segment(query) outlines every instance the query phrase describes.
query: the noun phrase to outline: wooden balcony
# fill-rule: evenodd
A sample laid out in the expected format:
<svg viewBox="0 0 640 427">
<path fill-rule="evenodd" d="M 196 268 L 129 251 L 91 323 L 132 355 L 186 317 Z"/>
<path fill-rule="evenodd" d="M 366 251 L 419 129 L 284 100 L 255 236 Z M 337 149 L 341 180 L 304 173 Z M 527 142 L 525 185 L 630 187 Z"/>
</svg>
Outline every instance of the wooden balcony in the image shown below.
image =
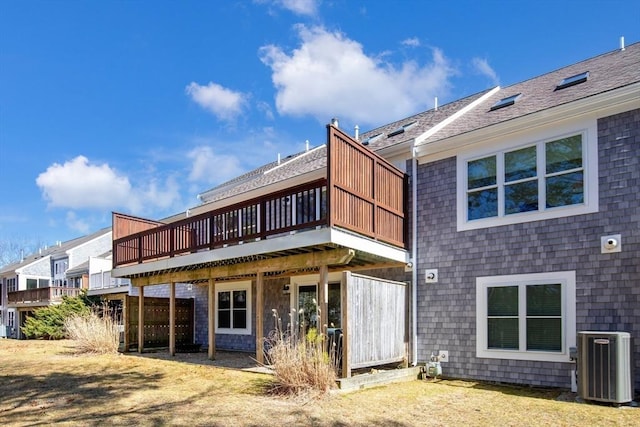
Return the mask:
<svg viewBox="0 0 640 427">
<path fill-rule="evenodd" d="M 44 306 L 54 303 L 58 303 L 62 301 L 63 296 L 75 297 L 79 295 L 82 289 L 78 288 L 60 287 L 55 286 L 51 287 L 24 290 L 20 291 L 8 292 L 7 299 L 9 306 L 18 306 L 22 305 L 27 306 Z"/>
<path fill-rule="evenodd" d="M 323 178 L 247 200 L 237 204 L 214 210 L 166 224 L 114 213 L 113 218 L 113 268 L 229 246 L 264 240 L 274 236 L 326 227 L 341 228 L 380 242 L 404 249 L 406 240 L 405 217 L 406 182 L 402 172 L 334 126 L 327 126 L 327 164 Z"/>
</svg>

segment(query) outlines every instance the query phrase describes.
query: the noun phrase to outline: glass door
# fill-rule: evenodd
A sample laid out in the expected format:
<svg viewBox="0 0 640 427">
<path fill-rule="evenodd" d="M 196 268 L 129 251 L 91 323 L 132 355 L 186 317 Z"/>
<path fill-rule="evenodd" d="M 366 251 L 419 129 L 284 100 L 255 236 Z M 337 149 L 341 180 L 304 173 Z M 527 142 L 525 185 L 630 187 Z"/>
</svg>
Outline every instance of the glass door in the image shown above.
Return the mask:
<svg viewBox="0 0 640 427">
<path fill-rule="evenodd" d="M 297 304 L 298 318 L 300 326 L 306 332 L 311 328 L 317 328 L 318 319 L 317 292 L 317 285 L 304 285 L 298 287 L 298 297 Z"/>
<path fill-rule="evenodd" d="M 298 320 L 301 327 L 304 324 L 305 333 L 310 328 L 318 328 L 318 321 L 319 323 L 317 284 L 311 285 L 302 285 L 298 286 L 297 297 L 297 304 Z M 328 328 L 341 328 L 341 302 L 340 283 L 329 283 L 328 288 L 328 305 L 327 310 Z"/>
</svg>

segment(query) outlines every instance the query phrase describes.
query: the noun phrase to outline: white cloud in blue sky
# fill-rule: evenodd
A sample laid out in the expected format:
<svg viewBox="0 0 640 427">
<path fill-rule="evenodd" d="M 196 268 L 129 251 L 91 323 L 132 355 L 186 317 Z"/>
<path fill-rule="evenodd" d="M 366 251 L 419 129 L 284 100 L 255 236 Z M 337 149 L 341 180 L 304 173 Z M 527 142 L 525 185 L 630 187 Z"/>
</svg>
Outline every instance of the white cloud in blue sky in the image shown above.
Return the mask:
<svg viewBox="0 0 640 427">
<path fill-rule="evenodd" d="M 421 45 L 420 40 L 416 37 L 412 37 L 414 38 L 409 38 L 402 41 L 401 44 L 407 46 L 413 47 L 417 47 Z"/>
<path fill-rule="evenodd" d="M 271 44 L 262 47 L 259 52 L 262 62 L 271 68 L 273 83 L 276 89 L 276 108 L 280 114 L 295 116 L 311 115 L 324 124 L 334 116 L 346 118 L 359 125 L 375 125 L 410 115 L 422 109 L 436 96 L 445 96 L 450 86 L 449 78 L 456 73 L 440 49 L 424 50 L 431 54 L 430 61 L 409 60 L 397 65 L 375 56 L 366 54 L 361 44 L 336 31 L 330 31 L 322 27 L 298 25 L 297 29 L 301 44 L 290 52 L 279 46 Z"/>
<path fill-rule="evenodd" d="M 174 177 L 169 174 L 159 186 L 157 179 L 152 178 L 147 180 L 145 184 L 138 187 L 134 187 L 127 176 L 120 173 L 105 163 L 101 164 L 92 163 L 84 156 L 78 156 L 73 159 L 62 164 L 55 163 L 37 177 L 36 182 L 50 208 L 65 208 L 74 210 L 89 209 L 87 210 L 123 209 L 129 213 L 140 215 L 150 210 L 157 209 L 167 209 L 180 203 L 179 186 Z M 72 216 L 70 221 L 78 224 L 78 220 L 73 221 Z M 67 215 L 67 224 L 70 220 Z"/>
<path fill-rule="evenodd" d="M 212 82 L 205 86 L 200 85 L 192 81 L 184 90 L 191 98 L 196 103 L 213 114 L 219 119 L 225 121 L 230 121 L 240 115 L 247 102 L 246 97 L 243 93 L 234 91 Z"/>
<path fill-rule="evenodd" d="M 494 86 L 498 86 L 500 84 L 500 80 L 497 74 L 489 64 L 486 59 L 476 57 L 472 59 L 472 65 L 478 74 L 486 76 L 491 82 Z"/>
<path fill-rule="evenodd" d="M 66 224 L 70 229 L 74 230 L 79 233 L 84 234 L 88 234 L 92 231 L 90 224 L 82 217 L 78 217 L 75 211 L 67 211 L 65 219 Z"/>
<path fill-rule="evenodd" d="M 544 3 L 527 2 L 527 20 L 521 20 L 523 5 L 508 1 L 497 9 L 480 2 L 468 2 L 461 14 L 459 3 L 411 1 L 404 5 L 373 1 L 295 0 L 206 1 L 185 5 L 172 2 L 105 2 L 86 4 L 63 0 L 28 8 L 18 2 L 4 2 L 0 16 L 0 88 L 3 109 L 0 130 L 0 156 L 6 185 L 0 185 L 0 198 L 8 201 L 0 214 L 0 243 L 10 234 L 44 242 L 68 239 L 109 225 L 112 210 L 153 219 L 164 218 L 199 203 L 195 195 L 262 164 L 304 149 L 307 138 L 314 147 L 326 142 L 325 124 L 336 116 L 345 130 L 358 123 L 362 132 L 431 108 L 435 96 L 444 104 L 497 85 L 501 81 L 516 82 L 619 47 L 620 34 L 632 42 L 640 40 L 637 17 L 628 10 L 638 10 L 637 1 L 625 0 L 621 8 L 572 8 L 552 14 Z M 498 28 L 510 37 L 498 37 L 486 28 Z M 584 23 L 579 26 L 566 26 L 568 21 Z M 567 39 L 577 41 L 567 49 Z"/>
<path fill-rule="evenodd" d="M 211 146 L 198 146 L 190 151 L 187 156 L 192 162 L 192 166 L 189 174 L 188 181 L 205 183 L 210 185 L 227 181 L 242 173 L 243 169 L 238 158 L 232 155 L 215 153 Z"/>
<path fill-rule="evenodd" d="M 317 13 L 320 2 L 320 0 L 256 0 L 256 3 L 261 4 L 268 4 L 288 10 L 295 14 L 303 16 L 313 16 Z"/>
<path fill-rule="evenodd" d="M 36 182 L 49 206 L 77 209 L 86 208 L 107 208 L 114 205 L 122 206 L 128 204 L 132 189 L 129 179 L 125 176 L 120 175 L 107 164 L 91 164 L 85 156 L 78 156 L 73 159 L 62 164 L 55 163 L 37 177 Z"/>
</svg>

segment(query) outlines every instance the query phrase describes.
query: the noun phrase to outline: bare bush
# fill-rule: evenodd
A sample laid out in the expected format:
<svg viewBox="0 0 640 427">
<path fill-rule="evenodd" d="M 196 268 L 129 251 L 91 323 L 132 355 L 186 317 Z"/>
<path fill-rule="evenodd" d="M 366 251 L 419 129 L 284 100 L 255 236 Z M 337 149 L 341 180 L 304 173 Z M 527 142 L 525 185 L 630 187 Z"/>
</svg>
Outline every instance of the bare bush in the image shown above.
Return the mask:
<svg viewBox="0 0 640 427">
<path fill-rule="evenodd" d="M 281 326 L 281 321 L 276 310 L 273 311 L 276 326 L 266 339 L 266 362 L 274 372 L 276 381 L 275 392 L 288 395 L 307 395 L 311 393 L 324 393 L 331 389 L 336 387 L 337 371 L 337 366 L 335 358 L 335 351 L 328 351 L 327 337 L 325 333 L 320 333 L 314 328 L 307 329 L 303 323 L 299 324 L 293 321 L 293 316 L 290 330 L 284 331 Z"/>
<path fill-rule="evenodd" d="M 119 345 L 119 329 L 117 324 L 106 311 L 101 314 L 96 310 L 94 310 L 88 314 L 78 315 L 72 315 L 65 320 L 65 327 L 68 338 L 74 341 L 78 350 L 84 353 L 97 353 L 101 354 L 110 353 L 117 353 Z"/>
</svg>

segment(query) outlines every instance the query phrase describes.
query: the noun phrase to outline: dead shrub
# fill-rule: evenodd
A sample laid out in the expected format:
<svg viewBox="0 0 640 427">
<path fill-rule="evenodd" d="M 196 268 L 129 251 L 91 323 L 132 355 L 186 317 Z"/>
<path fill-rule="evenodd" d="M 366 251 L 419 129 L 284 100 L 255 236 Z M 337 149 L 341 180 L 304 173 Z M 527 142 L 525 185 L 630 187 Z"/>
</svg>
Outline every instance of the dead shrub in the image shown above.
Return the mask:
<svg viewBox="0 0 640 427">
<path fill-rule="evenodd" d="M 282 323 L 275 308 L 273 312 L 276 327 L 265 340 L 265 356 L 266 364 L 273 370 L 275 378 L 275 385 L 272 392 L 287 395 L 301 395 L 322 394 L 336 387 L 337 374 L 336 351 L 328 351 L 327 336 L 323 333 L 318 333 L 316 328 L 306 328 L 304 323 L 293 322 L 293 315 L 289 315 L 292 319 L 291 328 L 287 331 L 282 330 Z"/>
<path fill-rule="evenodd" d="M 74 341 L 77 349 L 83 353 L 96 353 L 100 354 L 113 353 L 117 353 L 119 346 L 119 327 L 106 310 L 99 312 L 96 308 L 87 314 L 73 315 L 65 319 L 65 328 L 68 338 Z"/>
</svg>

